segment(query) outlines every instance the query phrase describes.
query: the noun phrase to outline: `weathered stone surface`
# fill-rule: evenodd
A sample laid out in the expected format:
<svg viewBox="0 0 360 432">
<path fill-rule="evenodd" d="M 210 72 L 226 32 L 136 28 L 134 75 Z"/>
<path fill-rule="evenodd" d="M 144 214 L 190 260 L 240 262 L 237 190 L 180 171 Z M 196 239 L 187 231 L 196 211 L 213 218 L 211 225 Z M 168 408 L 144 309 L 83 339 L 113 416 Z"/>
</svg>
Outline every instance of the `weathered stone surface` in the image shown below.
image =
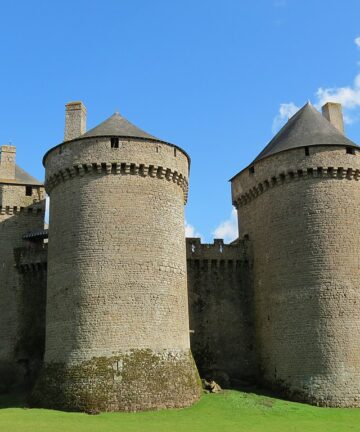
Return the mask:
<svg viewBox="0 0 360 432">
<path fill-rule="evenodd" d="M 23 385 L 27 371 L 25 364 L 28 359 L 23 357 L 18 349 L 21 336 L 21 328 L 23 317 L 21 308 L 23 292 L 15 266 L 14 248 L 25 246 L 22 236 L 27 231 L 43 227 L 43 221 L 45 208 L 44 201 L 44 188 L 40 186 L 33 187 L 30 196 L 26 194 L 26 185 L 12 184 L 10 179 L 5 183 L 0 181 L 0 342 L 0 391 L 9 391 L 11 387 Z M 16 173 L 8 168 L 8 173 Z M 15 158 L 11 162 L 15 167 Z"/>
<path fill-rule="evenodd" d="M 307 157 L 304 148 L 287 151 L 262 160 L 254 165 L 254 174 L 246 170 L 232 180 L 233 201 L 238 207 L 240 236 L 248 235 L 252 245 L 254 260 L 254 289 L 256 338 L 263 379 L 268 385 L 284 392 L 288 397 L 326 406 L 360 406 L 360 294 L 358 288 L 360 261 L 360 238 L 357 225 L 360 217 L 360 190 L 358 178 L 360 167 L 359 154 L 348 154 L 345 147 L 321 147 L 311 147 Z"/>
<path fill-rule="evenodd" d="M 187 238 L 187 268 L 189 292 L 190 325 L 191 333 L 191 348 L 202 378 L 214 379 L 227 389 L 240 379 L 253 381 L 257 375 L 254 346 L 252 289 L 251 278 L 252 260 L 247 239 L 227 246 L 222 240 L 215 240 L 213 244 L 202 244 L 198 238 Z"/>
<path fill-rule="evenodd" d="M 112 383 L 119 390 L 108 388 L 109 398 L 105 405 L 99 400 L 100 410 L 145 409 L 168 406 L 185 406 L 194 402 L 200 394 L 197 371 L 194 363 L 190 360 L 189 321 L 187 295 L 185 238 L 184 233 L 184 203 L 187 193 L 188 159 L 184 153 L 170 145 L 143 140 L 120 140 L 118 148 L 111 148 L 111 138 L 99 138 L 78 139 L 52 150 L 45 158 L 47 189 L 51 196 L 49 240 L 45 366 L 42 383 L 46 383 L 53 364 L 62 365 L 67 372 L 100 358 L 109 363 L 114 356 L 123 356 L 131 350 L 138 352 L 146 350 L 172 358 L 174 352 L 178 358 L 167 363 L 158 362 L 156 370 L 163 389 L 146 382 L 144 371 L 136 370 L 130 384 Z M 73 402 L 91 390 L 93 381 L 84 380 L 81 394 L 75 387 L 64 384 L 70 394 L 68 408 L 78 409 L 82 402 Z M 126 398 L 136 387 L 150 393 L 125 402 Z M 176 382 L 182 389 L 175 394 L 170 390 L 171 382 Z M 112 395 L 120 392 L 123 396 L 115 403 Z M 44 405 L 48 393 L 44 388 Z M 180 373 L 180 378 L 174 375 L 176 370 Z M 181 374 L 185 384 L 181 385 Z"/>
<path fill-rule="evenodd" d="M 162 352 L 155 352 L 149 349 L 133 350 L 108 357 L 99 357 L 76 364 L 70 366 L 64 363 L 47 363 L 39 380 L 32 394 L 32 404 L 37 406 L 75 411 L 95 412 L 102 411 L 133 411 L 166 408 L 178 408 L 190 405 L 198 400 L 201 390 L 200 380 L 195 372 L 196 368 L 190 350 L 186 352 L 178 352 L 166 350 Z"/>
</svg>

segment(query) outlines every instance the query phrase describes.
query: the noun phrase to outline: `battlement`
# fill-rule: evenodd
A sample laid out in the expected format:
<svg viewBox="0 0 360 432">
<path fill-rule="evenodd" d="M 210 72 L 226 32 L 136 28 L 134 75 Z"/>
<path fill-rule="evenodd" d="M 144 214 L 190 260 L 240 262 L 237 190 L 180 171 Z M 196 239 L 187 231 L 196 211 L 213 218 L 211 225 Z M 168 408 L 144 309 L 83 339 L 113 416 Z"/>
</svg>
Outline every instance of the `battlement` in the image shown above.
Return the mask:
<svg viewBox="0 0 360 432">
<path fill-rule="evenodd" d="M 252 261 L 250 257 L 250 242 L 246 239 L 237 240 L 230 244 L 224 244 L 223 239 L 215 239 L 213 244 L 202 244 L 200 238 L 186 238 L 189 303 L 190 315 L 190 328 L 194 331 L 191 335 L 191 347 L 201 376 L 214 379 L 223 386 L 236 385 L 236 380 L 249 379 L 256 374 L 253 347 L 251 276 Z"/>
<path fill-rule="evenodd" d="M 237 208 L 247 204 L 261 194 L 272 188 L 294 181 L 316 179 L 320 178 L 322 179 L 353 180 L 358 181 L 360 178 L 360 169 L 357 169 L 349 167 L 309 167 L 305 169 L 296 169 L 298 170 L 291 169 L 281 172 L 266 179 L 260 182 L 245 192 L 243 192 L 235 197 L 232 204 Z"/>
<path fill-rule="evenodd" d="M 42 205 L 33 205 L 25 207 L 21 206 L 0 206 L 0 215 L 5 215 L 3 214 L 11 215 L 20 213 L 33 214 L 38 215 L 38 214 L 43 212 L 44 210 L 44 205 L 40 204 Z M 39 204 L 41 203 L 37 203 L 35 204 Z"/>
<path fill-rule="evenodd" d="M 196 266 L 196 261 L 208 261 L 212 266 L 221 265 L 239 265 L 242 263 L 248 264 L 249 260 L 249 240 L 245 239 L 239 239 L 230 244 L 225 244 L 223 239 L 214 239 L 214 244 L 201 243 L 201 238 L 186 238 L 186 243 L 187 257 L 188 261 L 194 261 Z"/>
<path fill-rule="evenodd" d="M 50 194 L 53 188 L 59 184 L 77 176 L 81 177 L 85 175 L 94 174 L 123 175 L 138 175 L 144 177 L 149 176 L 149 177 L 171 181 L 181 187 L 184 193 L 184 202 L 187 203 L 188 191 L 188 180 L 184 175 L 178 172 L 162 166 L 141 164 L 122 162 L 115 162 L 111 163 L 107 162 L 97 162 L 95 163 L 79 164 L 60 170 L 46 179 L 46 191 Z"/>
</svg>

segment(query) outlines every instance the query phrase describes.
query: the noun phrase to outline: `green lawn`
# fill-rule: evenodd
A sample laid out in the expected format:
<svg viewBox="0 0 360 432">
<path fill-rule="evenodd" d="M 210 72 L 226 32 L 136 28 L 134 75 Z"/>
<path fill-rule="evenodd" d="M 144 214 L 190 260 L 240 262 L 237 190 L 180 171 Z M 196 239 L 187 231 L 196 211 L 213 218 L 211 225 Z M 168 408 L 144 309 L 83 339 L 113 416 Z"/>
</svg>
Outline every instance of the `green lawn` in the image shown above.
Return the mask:
<svg viewBox="0 0 360 432">
<path fill-rule="evenodd" d="M 18 400 L 7 398 L 0 398 L 0 432 L 111 432 L 115 431 L 128 432 L 183 432 L 224 432 L 228 431 L 265 432 L 316 432 L 320 431 L 329 432 L 360 431 L 360 409 L 339 409 L 319 408 L 297 403 L 289 402 L 269 397 L 236 391 L 224 391 L 223 393 L 204 395 L 199 403 L 192 407 L 186 409 L 139 413 L 112 413 L 97 415 L 92 415 L 36 409 L 16 408 L 10 407 L 22 405 Z"/>
</svg>

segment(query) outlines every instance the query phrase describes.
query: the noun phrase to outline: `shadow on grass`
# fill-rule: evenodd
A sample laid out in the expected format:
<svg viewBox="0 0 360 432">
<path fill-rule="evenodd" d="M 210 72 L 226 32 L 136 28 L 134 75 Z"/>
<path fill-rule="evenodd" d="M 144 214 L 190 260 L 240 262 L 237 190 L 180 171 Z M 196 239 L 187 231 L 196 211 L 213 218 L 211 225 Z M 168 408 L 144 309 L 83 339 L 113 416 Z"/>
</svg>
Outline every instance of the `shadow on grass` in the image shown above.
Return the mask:
<svg viewBox="0 0 360 432">
<path fill-rule="evenodd" d="M 253 382 L 248 382 L 240 380 L 233 380 L 231 384 L 222 388 L 225 390 L 233 390 L 243 392 L 243 393 L 254 394 L 258 396 L 263 396 L 271 398 L 278 399 L 286 401 L 290 401 L 281 391 L 277 391 L 266 388 Z"/>
<path fill-rule="evenodd" d="M 14 393 L 0 394 L 0 409 L 9 408 L 24 408 L 28 407 L 27 398 L 27 397 L 26 393 L 18 392 Z"/>
</svg>

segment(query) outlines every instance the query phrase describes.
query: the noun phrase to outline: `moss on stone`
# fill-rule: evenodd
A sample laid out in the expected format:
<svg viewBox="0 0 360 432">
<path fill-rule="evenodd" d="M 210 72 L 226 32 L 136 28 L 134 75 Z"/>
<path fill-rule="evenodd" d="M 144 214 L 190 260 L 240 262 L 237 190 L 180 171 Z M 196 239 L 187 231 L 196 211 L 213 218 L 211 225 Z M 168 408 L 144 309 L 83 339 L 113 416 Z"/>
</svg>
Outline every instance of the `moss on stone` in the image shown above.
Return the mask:
<svg viewBox="0 0 360 432">
<path fill-rule="evenodd" d="M 165 351 L 161 353 L 146 350 L 133 350 L 129 352 L 108 357 L 97 357 L 77 365 L 67 366 L 61 363 L 50 363 L 45 365 L 31 396 L 31 404 L 35 406 L 75 411 L 97 412 L 102 411 L 132 411 L 156 409 L 170 407 L 183 407 L 188 406 L 197 401 L 201 393 L 201 382 L 194 361 L 190 352 L 181 353 Z"/>
</svg>

